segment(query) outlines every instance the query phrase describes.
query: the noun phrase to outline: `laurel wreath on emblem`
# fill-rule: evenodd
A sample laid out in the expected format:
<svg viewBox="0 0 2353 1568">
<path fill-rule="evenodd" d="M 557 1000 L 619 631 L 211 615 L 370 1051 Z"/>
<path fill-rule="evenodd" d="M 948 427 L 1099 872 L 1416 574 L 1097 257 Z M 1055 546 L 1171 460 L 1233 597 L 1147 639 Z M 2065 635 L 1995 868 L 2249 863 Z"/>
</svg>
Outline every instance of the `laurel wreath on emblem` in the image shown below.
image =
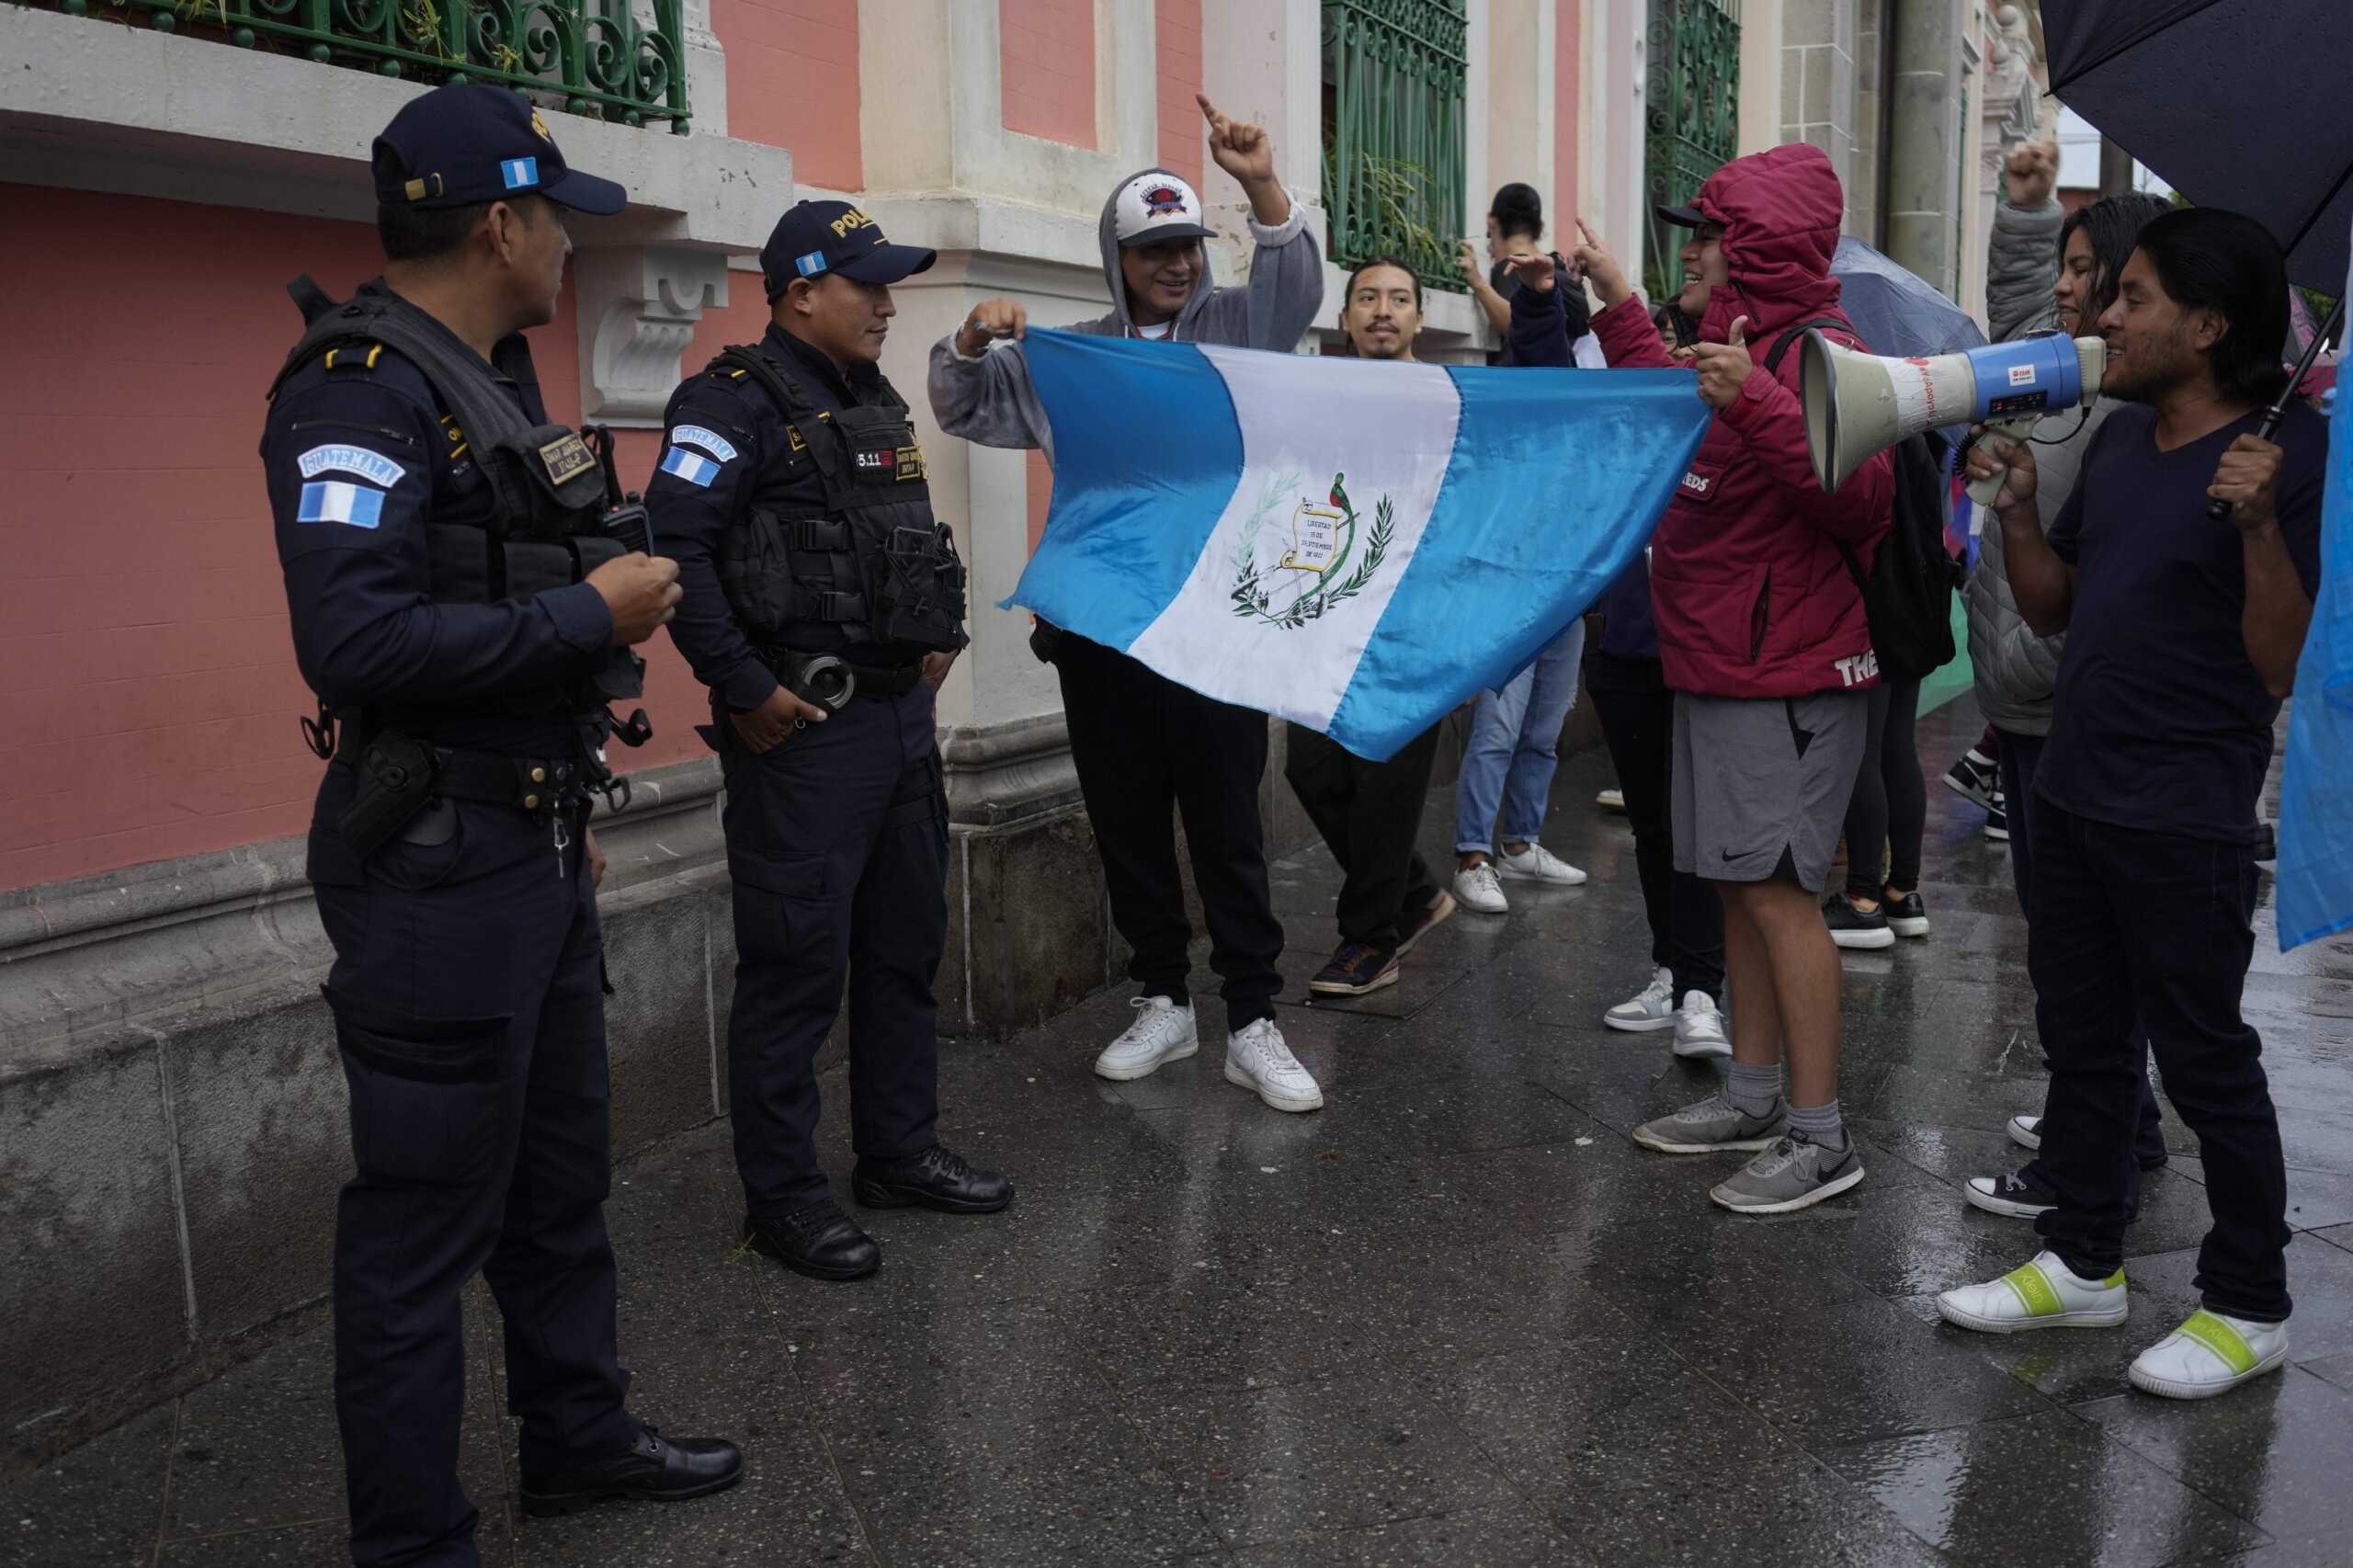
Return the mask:
<svg viewBox="0 0 2353 1568">
<path fill-rule="evenodd" d="M 1329 565 L 1314 574 L 1313 583 L 1285 603 L 1276 605 L 1276 591 L 1266 585 L 1270 573 L 1287 570 L 1279 564 L 1261 566 L 1255 561 L 1258 534 L 1267 515 L 1298 491 L 1297 476 L 1284 475 L 1270 483 L 1256 508 L 1243 525 L 1235 551 L 1236 583 L 1231 597 L 1237 617 L 1258 620 L 1279 629 L 1296 630 L 1319 618 L 1331 608 L 1358 594 L 1380 569 L 1394 534 L 1394 509 L 1391 498 L 1384 494 L 1377 504 L 1374 519 L 1365 539 L 1365 550 L 1352 572 L 1341 576 L 1358 540 L 1358 517 L 1344 488 L 1344 474 L 1336 473 L 1329 494 L 1330 504 L 1342 515 L 1341 540 Z"/>
</svg>

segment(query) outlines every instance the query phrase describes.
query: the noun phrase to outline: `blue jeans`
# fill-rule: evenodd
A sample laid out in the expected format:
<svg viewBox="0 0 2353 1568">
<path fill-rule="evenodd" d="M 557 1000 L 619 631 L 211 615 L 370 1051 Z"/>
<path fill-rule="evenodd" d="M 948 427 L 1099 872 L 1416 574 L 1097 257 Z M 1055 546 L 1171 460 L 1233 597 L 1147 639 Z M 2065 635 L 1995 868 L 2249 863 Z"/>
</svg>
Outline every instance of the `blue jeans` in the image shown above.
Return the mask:
<svg viewBox="0 0 2353 1568">
<path fill-rule="evenodd" d="M 1490 852 L 1500 805 L 1503 843 L 1535 843 L 1546 814 L 1561 730 L 1575 698 L 1586 632 L 1581 617 L 1540 652 L 1533 663 L 1499 690 L 1483 690 L 1476 699 L 1471 735 L 1459 775 L 1456 852 Z"/>
</svg>

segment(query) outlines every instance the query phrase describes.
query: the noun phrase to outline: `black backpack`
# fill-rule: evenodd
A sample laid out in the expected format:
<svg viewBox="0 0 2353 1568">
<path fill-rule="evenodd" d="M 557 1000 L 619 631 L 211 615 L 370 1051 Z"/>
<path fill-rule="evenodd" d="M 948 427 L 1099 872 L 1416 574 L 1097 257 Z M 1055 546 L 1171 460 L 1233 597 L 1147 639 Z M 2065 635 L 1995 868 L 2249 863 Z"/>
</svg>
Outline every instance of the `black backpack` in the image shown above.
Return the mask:
<svg viewBox="0 0 2353 1568">
<path fill-rule="evenodd" d="M 1843 540 L 1835 541 L 1861 594 L 1881 678 L 1891 683 L 1920 680 L 1952 660 L 1957 652 L 1951 630 L 1951 599 L 1965 573 L 1944 546 L 1945 483 L 1941 437 L 1927 434 L 1906 437 L 1891 448 L 1894 485 L 1892 523 L 1867 575 L 1851 548 Z M 1800 324 L 1779 337 L 1763 362 L 1768 373 L 1775 372 L 1790 347 L 1810 328 L 1827 327 L 1851 334 L 1850 324 L 1832 318 Z"/>
</svg>

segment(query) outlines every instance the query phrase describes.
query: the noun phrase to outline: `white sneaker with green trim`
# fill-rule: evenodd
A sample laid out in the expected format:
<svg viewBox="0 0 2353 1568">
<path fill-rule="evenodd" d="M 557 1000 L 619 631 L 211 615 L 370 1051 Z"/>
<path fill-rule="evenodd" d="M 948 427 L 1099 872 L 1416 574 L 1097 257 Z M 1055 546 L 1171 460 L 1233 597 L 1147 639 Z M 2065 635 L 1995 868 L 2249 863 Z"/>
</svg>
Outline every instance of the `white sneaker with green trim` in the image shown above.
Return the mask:
<svg viewBox="0 0 2353 1568">
<path fill-rule="evenodd" d="M 2211 1398 L 2281 1367 L 2289 1346 L 2285 1322 L 2268 1324 L 2222 1315 L 2201 1308 L 2162 1341 L 2144 1351 L 2133 1361 L 2128 1373 L 2132 1385 L 2147 1392 L 2175 1399 Z"/>
<path fill-rule="evenodd" d="M 2048 1249 L 2022 1267 L 1995 1280 L 1943 1291 L 1935 1301 L 1940 1316 L 1958 1326 L 1979 1332 L 2003 1334 L 2052 1327 L 2100 1328 L 2120 1326 L 2127 1318 L 2127 1287 L 2121 1268 L 2104 1280 L 2086 1280 L 2076 1276 Z"/>
</svg>

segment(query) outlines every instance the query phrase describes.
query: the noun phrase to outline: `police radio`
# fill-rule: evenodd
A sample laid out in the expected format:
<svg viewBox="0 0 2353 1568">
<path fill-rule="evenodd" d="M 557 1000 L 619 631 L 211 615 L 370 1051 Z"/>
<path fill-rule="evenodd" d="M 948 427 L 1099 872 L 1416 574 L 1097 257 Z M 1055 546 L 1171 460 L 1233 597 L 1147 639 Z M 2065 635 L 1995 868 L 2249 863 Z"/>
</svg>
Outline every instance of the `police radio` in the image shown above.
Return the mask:
<svg viewBox="0 0 2353 1568">
<path fill-rule="evenodd" d="M 585 426 L 580 434 L 602 470 L 607 498 L 614 503 L 599 520 L 605 536 L 621 543 L 625 551 L 651 555 L 654 553 L 649 511 L 637 492 L 623 493 L 619 478 L 612 434 L 608 426 Z"/>
<path fill-rule="evenodd" d="M 1977 424 L 2013 440 L 2023 438 L 2043 415 L 2089 403 L 2097 397 L 2105 369 L 2106 346 L 2100 338 L 2041 335 L 1938 356 L 1916 358 L 1877 357 L 1845 348 L 1810 329 L 1801 347 L 1801 400 L 1809 450 L 1817 477 L 1825 490 L 1834 490 L 1870 456 L 1912 436 L 1944 426 Z M 1998 493 L 2005 475 L 1997 472 L 1968 485 L 1971 500 L 1988 506 Z"/>
</svg>

